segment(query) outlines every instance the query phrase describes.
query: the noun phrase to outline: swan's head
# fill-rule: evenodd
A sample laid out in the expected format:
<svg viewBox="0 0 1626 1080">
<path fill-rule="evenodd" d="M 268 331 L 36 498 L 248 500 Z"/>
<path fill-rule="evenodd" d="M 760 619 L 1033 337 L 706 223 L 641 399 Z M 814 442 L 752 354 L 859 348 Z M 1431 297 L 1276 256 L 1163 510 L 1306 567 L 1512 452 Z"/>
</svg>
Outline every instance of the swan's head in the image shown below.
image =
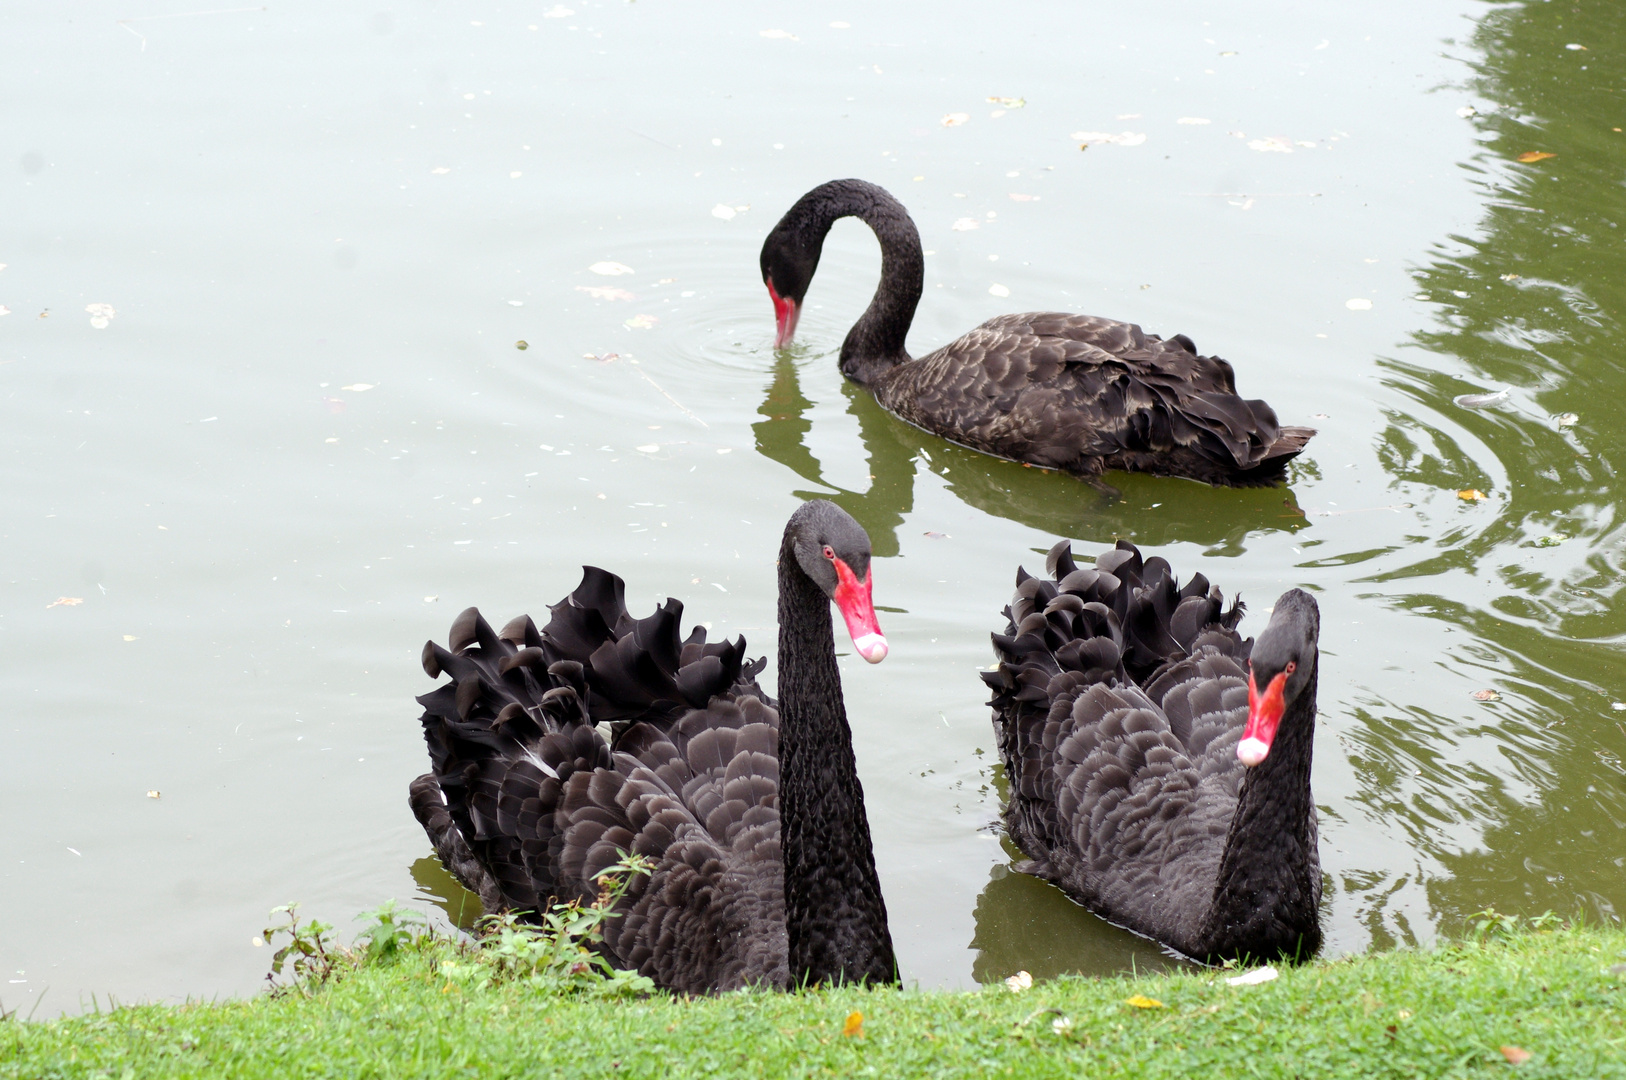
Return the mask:
<svg viewBox="0 0 1626 1080">
<path fill-rule="evenodd" d="M 776 327 L 775 348 L 784 347 L 792 341 L 804 298 L 817 267 L 828 224 L 822 232 L 805 223 L 799 202 L 775 227 L 765 240 L 760 256 L 762 276 L 775 309 Z"/>
<path fill-rule="evenodd" d="M 820 587 L 839 609 L 857 651 L 869 663 L 879 663 L 888 653 L 888 644 L 878 625 L 871 597 L 871 544 L 866 532 L 845 510 L 823 499 L 806 502 L 792 517 L 786 527 L 786 541 L 803 573 Z"/>
<path fill-rule="evenodd" d="M 1319 613 L 1315 600 L 1305 591 L 1294 589 L 1284 594 L 1275 605 L 1270 623 L 1254 644 L 1250 659 L 1248 719 L 1236 751 L 1239 758 L 1248 767 L 1258 766 L 1267 757 L 1286 709 L 1305 689 L 1313 675 L 1318 653 Z"/>
</svg>

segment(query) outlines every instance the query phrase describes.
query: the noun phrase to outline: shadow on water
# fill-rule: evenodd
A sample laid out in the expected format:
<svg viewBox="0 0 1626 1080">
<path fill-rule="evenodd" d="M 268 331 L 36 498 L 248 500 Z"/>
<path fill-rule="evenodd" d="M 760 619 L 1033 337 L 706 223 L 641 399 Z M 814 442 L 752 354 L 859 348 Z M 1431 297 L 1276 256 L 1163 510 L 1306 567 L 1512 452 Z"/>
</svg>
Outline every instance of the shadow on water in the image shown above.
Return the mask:
<svg viewBox="0 0 1626 1080">
<path fill-rule="evenodd" d="M 900 551 L 896 532 L 913 510 L 916 473 L 921 467 L 940 476 L 953 494 L 974 508 L 1057 537 L 1066 536 L 1109 545 L 1122 536 L 1150 546 L 1185 541 L 1205 545 L 1214 556 L 1239 556 L 1249 534 L 1272 530 L 1295 531 L 1307 523 L 1289 488 L 1216 489 L 1191 481 L 1118 473 L 1106 476 L 1122 495 L 1110 497 L 1073 477 L 994 458 L 947 442 L 889 415 L 863 389 L 845 380 L 841 383 L 850 414 L 856 417 L 872 480 L 866 492 L 848 491 L 824 479 L 823 467 L 806 445 L 812 402 L 801 392 L 795 351 L 776 353 L 772 380 L 759 413 L 766 418 L 753 425 L 758 451 L 823 490 L 796 492 L 801 498 L 829 498 L 851 513 L 869 531 L 876 556 L 892 557 Z M 809 362 L 834 363 L 833 357 L 823 356 Z"/>
<path fill-rule="evenodd" d="M 419 898 L 427 900 L 443 911 L 452 924 L 465 931 L 472 931 L 484 913 L 480 898 L 465 889 L 445 870 L 438 857 L 432 854 L 416 860 L 410 867 L 410 872 L 417 886 Z"/>
<path fill-rule="evenodd" d="M 1414 274 L 1418 291 L 1438 306 L 1438 325 L 1419 333 L 1402 358 L 1379 361 L 1384 382 L 1417 405 L 1391 414 L 1377 449 L 1394 488 L 1480 489 L 1490 498 L 1462 519 L 1490 523 L 1446 529 L 1409 547 L 1406 561 L 1356 583 L 1376 586 L 1367 597 L 1460 629 L 1446 663 L 1503 695 L 1464 719 L 1437 716 L 1399 702 L 1371 701 L 1358 710 L 1350 756 L 1369 812 L 1401 824 L 1447 874 L 1427 883 L 1433 913 L 1448 933 L 1486 905 L 1532 914 L 1546 909 L 1608 919 L 1626 903 L 1626 679 L 1621 529 L 1615 471 L 1626 458 L 1626 366 L 1620 362 L 1619 320 L 1626 297 L 1626 203 L 1620 180 L 1626 146 L 1619 88 L 1626 83 L 1626 8 L 1534 2 L 1494 9 L 1478 24 L 1470 43 L 1481 56 L 1465 88 L 1478 98 L 1481 151 L 1462 166 L 1482 190 L 1488 206 L 1475 236 L 1450 236 Z M 1457 405 L 1457 395 L 1507 389 L 1506 399 L 1477 410 Z M 1378 946 L 1393 939 L 1374 926 Z"/>
<path fill-rule="evenodd" d="M 976 930 L 970 946 L 976 952 L 971 972 L 978 983 L 994 983 L 1025 969 L 1037 979 L 1047 979 L 1073 972 L 1105 977 L 1122 972 L 1162 972 L 1191 966 L 1168 955 L 1155 943 L 1108 924 L 1068 899 L 1058 888 L 1002 864 L 991 867 L 989 882 L 979 896 L 975 910 Z"/>
</svg>

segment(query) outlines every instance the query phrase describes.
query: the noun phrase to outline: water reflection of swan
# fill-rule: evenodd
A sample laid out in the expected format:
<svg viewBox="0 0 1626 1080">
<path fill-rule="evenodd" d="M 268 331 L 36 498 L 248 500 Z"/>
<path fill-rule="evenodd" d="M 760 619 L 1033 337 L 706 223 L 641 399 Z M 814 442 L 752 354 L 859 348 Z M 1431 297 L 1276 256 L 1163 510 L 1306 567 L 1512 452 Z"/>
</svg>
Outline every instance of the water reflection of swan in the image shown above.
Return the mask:
<svg viewBox="0 0 1626 1080">
<path fill-rule="evenodd" d="M 837 180 L 804 194 L 769 233 L 760 254 L 761 268 L 777 317 L 776 347 L 789 343 L 831 224 L 842 217 L 857 216 L 873 229 L 882 247 L 881 280 L 872 302 L 842 343 L 841 373 L 872 392 L 884 408 L 919 427 L 985 453 L 1095 480 L 1108 469 L 1190 478 L 1211 484 L 1244 487 L 1276 484 L 1315 430 L 1281 426 L 1269 404 L 1239 397 L 1230 363 L 1200 354 L 1183 334 L 1165 340 L 1128 323 L 1073 313 L 1046 312 L 999 316 L 922 358 L 910 358 L 904 344 L 922 291 L 923 259 L 919 235 L 905 208 L 888 191 L 862 180 Z"/>
<path fill-rule="evenodd" d="M 797 492 L 803 498 L 829 498 L 852 514 L 869 532 L 877 557 L 892 557 L 899 552 L 896 530 L 912 511 L 916 473 L 922 467 L 941 477 L 949 490 L 973 508 L 1054 535 L 1066 535 L 1108 543 L 1128 535 L 1145 544 L 1200 543 L 1216 555 L 1239 555 L 1250 532 L 1303 529 L 1307 522 L 1288 492 L 1277 489 L 1218 489 L 1144 476 L 1124 475 L 1121 498 L 1107 498 L 1058 473 L 993 458 L 956 445 L 890 416 L 864 390 L 845 380 L 841 384 L 866 452 L 871 485 L 863 492 L 845 490 L 825 478 L 823 467 L 807 447 L 812 402 L 802 393 L 794 354 L 781 350 L 754 429 L 757 450 L 822 490 Z"/>
</svg>

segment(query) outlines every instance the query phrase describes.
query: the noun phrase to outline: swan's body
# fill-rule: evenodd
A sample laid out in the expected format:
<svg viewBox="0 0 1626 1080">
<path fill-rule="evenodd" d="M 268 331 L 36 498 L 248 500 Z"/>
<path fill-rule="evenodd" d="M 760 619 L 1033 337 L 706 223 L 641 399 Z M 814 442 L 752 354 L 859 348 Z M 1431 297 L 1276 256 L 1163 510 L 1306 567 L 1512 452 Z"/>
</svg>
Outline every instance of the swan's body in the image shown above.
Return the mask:
<svg viewBox="0 0 1626 1080">
<path fill-rule="evenodd" d="M 1258 641 L 1239 638 L 1240 601 L 1224 611 L 1222 595 L 1199 574 L 1181 590 L 1164 559 L 1142 560 L 1135 547 L 1122 541 L 1089 571 L 1076 568 L 1066 541 L 1051 550 L 1052 581 L 1020 575 L 1006 633 L 994 637 L 999 669 L 983 676 L 994 691 L 994 724 L 1012 792 L 1004 821 L 1012 838 L 1033 859 L 1019 868 L 1052 882 L 1103 918 L 1151 937 L 1194 959 L 1305 957 L 1319 950 L 1321 882 L 1310 777 L 1315 708 L 1318 617 L 1314 600 L 1297 589 L 1283 595 Z"/>
<path fill-rule="evenodd" d="M 754 681 L 766 661 L 746 662 L 744 640 L 707 645 L 702 627 L 679 641 L 680 602 L 672 600 L 643 621 L 629 617 L 620 579 L 592 567 L 541 632 L 523 615 L 496 634 L 472 607 L 453 624 L 448 650 L 426 644 L 425 669 L 454 681 L 419 699 L 433 770 L 412 783 L 411 804 L 445 865 L 492 910 L 540 911 L 552 900 L 591 899 L 599 891 L 593 877 L 629 851 L 652 860 L 653 874 L 635 879 L 606 930 L 604 948 L 616 966 L 636 970 L 668 989 L 695 994 L 754 985 L 789 988 L 808 982 L 895 982 L 895 964 L 837 672 L 828 605 L 835 598 L 862 656 L 876 663 L 887 653 L 870 602 L 868 537 L 849 516 L 828 502 L 812 502 L 791 517 L 780 554 L 780 700 L 777 708 Z"/>
<path fill-rule="evenodd" d="M 998 317 L 918 360 L 905 351 L 906 338 L 923 286 L 923 260 L 918 232 L 904 207 L 885 190 L 860 180 L 841 180 L 819 186 L 799 200 L 769 234 L 761 253 L 762 274 L 776 308 L 779 346 L 791 339 L 828 230 L 840 217 L 857 216 L 874 230 L 882 246 L 882 279 L 873 301 L 843 342 L 840 365 L 844 374 L 872 391 L 882 406 L 914 425 L 979 451 L 1092 479 L 1108 468 L 1187 477 L 1216 485 L 1257 486 L 1282 481 L 1286 465 L 1315 433 L 1312 428 L 1282 427 L 1266 402 L 1239 398 L 1231 365 L 1222 359 L 1202 356 L 1184 334 L 1165 340 L 1128 323 L 1069 313 L 1033 313 Z"/>
</svg>

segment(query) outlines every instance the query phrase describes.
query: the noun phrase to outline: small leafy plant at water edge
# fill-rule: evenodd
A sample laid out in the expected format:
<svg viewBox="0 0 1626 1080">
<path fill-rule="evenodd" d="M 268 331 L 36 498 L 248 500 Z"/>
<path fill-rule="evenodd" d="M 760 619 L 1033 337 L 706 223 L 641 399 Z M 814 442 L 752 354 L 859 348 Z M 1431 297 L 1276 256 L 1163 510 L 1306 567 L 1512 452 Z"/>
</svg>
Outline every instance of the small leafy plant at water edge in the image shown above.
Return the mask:
<svg viewBox="0 0 1626 1080">
<path fill-rule="evenodd" d="M 524 919 L 530 913 L 508 913 L 483 917 L 473 941 L 431 929 L 423 917 L 390 901 L 356 918 L 369 922 L 348 948 L 332 940 L 333 926 L 312 919 L 301 924 L 295 904 L 282 905 L 270 913 L 286 917 L 286 925 L 271 925 L 262 934 L 267 945 L 286 935 L 289 941 L 275 952 L 267 978 L 274 997 L 296 992 L 306 996 L 352 969 L 390 965 L 411 954 L 429 954 L 446 980 L 446 989 L 477 989 L 506 982 L 523 982 L 559 992 L 584 991 L 605 996 L 641 995 L 654 991 L 653 981 L 634 972 L 616 969 L 600 950 L 606 921 L 620 916 L 613 908 L 627 893 L 634 874 L 649 874 L 651 866 L 643 857 L 628 855 L 596 876 L 601 891 L 591 903 L 554 903 L 535 924 Z M 275 981 L 287 971 L 287 983 Z"/>
</svg>

